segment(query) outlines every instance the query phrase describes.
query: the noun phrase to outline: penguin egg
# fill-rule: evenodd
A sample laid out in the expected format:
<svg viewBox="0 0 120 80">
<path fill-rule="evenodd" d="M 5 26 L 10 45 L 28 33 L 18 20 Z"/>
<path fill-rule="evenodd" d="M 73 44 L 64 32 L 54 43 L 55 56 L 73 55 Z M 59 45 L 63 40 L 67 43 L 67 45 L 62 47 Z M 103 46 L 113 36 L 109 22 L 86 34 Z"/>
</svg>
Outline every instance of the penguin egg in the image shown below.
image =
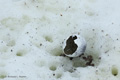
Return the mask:
<svg viewBox="0 0 120 80">
<path fill-rule="evenodd" d="M 71 57 L 77 57 L 84 53 L 86 49 L 87 44 L 86 43 L 85 39 L 81 36 L 77 34 L 74 34 L 70 36 L 66 39 L 65 40 L 63 44 L 63 51 L 66 56 Z"/>
</svg>

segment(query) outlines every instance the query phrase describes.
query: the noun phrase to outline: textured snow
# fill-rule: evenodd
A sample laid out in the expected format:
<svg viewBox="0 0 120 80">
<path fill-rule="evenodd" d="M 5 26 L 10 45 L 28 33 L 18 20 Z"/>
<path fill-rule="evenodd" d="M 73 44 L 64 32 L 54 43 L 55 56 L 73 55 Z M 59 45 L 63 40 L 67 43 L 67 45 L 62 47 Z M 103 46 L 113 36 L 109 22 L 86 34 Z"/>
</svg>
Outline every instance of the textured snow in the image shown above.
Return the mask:
<svg viewBox="0 0 120 80">
<path fill-rule="evenodd" d="M 0 0 L 0 80 L 119 80 L 120 76 L 119 71 L 120 73 L 120 33 L 119 35 L 120 29 L 120 0 Z M 71 60 L 67 57 L 60 56 L 63 52 L 62 47 L 64 39 L 68 36 L 74 34 L 79 34 L 85 38 L 87 45 L 85 55 L 89 55 L 89 54 L 93 56 L 93 62 L 96 66 L 85 66 L 85 61 L 81 58 L 75 58 Z"/>
</svg>

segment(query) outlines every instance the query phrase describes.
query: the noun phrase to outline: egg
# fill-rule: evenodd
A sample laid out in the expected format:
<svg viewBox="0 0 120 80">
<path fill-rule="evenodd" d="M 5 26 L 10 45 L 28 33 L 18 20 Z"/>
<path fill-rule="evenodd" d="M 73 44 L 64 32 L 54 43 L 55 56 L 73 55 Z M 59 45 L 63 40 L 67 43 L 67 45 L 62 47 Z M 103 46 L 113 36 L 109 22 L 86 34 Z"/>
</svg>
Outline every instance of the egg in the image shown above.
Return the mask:
<svg viewBox="0 0 120 80">
<path fill-rule="evenodd" d="M 66 56 L 71 57 L 77 57 L 81 55 L 85 52 L 87 45 L 86 41 L 83 37 L 78 34 L 74 34 L 70 36 L 65 39 L 63 45 L 63 51 Z"/>
</svg>

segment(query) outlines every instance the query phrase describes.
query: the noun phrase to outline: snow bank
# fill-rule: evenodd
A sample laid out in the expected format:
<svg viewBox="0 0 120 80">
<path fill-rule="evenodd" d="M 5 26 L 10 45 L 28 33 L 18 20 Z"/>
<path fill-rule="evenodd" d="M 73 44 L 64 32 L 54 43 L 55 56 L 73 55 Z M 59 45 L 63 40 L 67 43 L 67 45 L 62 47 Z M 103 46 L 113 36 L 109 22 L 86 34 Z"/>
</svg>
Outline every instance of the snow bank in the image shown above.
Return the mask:
<svg viewBox="0 0 120 80">
<path fill-rule="evenodd" d="M 120 63 L 119 65 L 120 58 L 120 33 L 119 35 L 120 27 L 120 22 L 119 24 L 120 18 L 120 9 L 119 0 L 68 0 L 30 0 L 1 0 L 0 3 L 0 79 L 3 80 L 120 80 Z M 79 34 L 85 38 L 87 42 L 87 46 L 86 50 L 85 55 L 92 55 L 93 61 L 94 66 L 85 66 L 85 62 L 82 58 L 75 58 L 71 60 L 67 57 L 60 56 L 63 52 L 62 48 L 63 42 L 66 37 L 72 34 Z"/>
</svg>

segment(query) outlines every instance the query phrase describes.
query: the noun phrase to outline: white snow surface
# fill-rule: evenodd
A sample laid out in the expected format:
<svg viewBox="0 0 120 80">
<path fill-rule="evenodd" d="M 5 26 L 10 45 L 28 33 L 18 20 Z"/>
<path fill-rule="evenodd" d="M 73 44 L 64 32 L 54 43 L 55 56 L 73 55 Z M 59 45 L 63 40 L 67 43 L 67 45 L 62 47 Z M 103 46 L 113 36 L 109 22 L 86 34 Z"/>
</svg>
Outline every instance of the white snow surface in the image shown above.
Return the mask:
<svg viewBox="0 0 120 80">
<path fill-rule="evenodd" d="M 0 80 L 119 80 L 120 78 L 120 0 L 0 0 Z M 96 66 L 85 66 L 83 58 L 76 58 L 71 60 L 67 57 L 60 56 L 63 52 L 62 47 L 64 39 L 69 35 L 78 33 L 84 37 L 87 43 L 87 47 L 86 50 L 85 55 L 93 55 L 93 62 Z"/>
</svg>

